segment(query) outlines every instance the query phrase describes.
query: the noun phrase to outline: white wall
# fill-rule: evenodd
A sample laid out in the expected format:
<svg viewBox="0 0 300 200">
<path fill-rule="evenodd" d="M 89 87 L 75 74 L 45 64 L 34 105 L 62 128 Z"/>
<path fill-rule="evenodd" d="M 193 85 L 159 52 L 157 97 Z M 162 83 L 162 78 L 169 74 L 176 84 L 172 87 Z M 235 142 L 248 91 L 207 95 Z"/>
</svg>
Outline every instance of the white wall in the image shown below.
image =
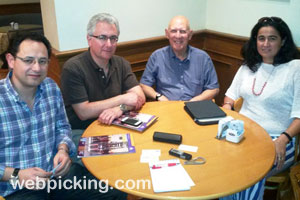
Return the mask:
<svg viewBox="0 0 300 200">
<path fill-rule="evenodd" d="M 300 0 L 224 0 L 208 0 L 207 5 L 206 28 L 217 31 L 227 33 L 243 36 L 250 37 L 250 32 L 253 27 L 261 17 L 268 16 L 277 16 L 282 18 L 288 25 L 293 33 L 293 37 L 298 47 L 300 47 L 300 26 L 299 22 L 300 18 Z"/>
<path fill-rule="evenodd" d="M 40 5 L 41 3 L 41 8 L 43 24 L 44 32 L 46 36 L 51 43 L 52 47 L 53 47 L 58 50 L 60 50 L 59 45 L 60 47 L 59 41 L 59 37 L 57 27 L 56 15 L 54 1 L 50 0 L 41 0 Z"/>
<path fill-rule="evenodd" d="M 45 34 L 52 44 L 55 49 L 62 51 L 83 48 L 87 47 L 86 36 L 86 26 L 89 20 L 94 14 L 102 12 L 107 12 L 118 18 L 120 25 L 121 32 L 119 41 L 129 41 L 164 35 L 164 30 L 167 26 L 170 19 L 174 16 L 179 14 L 184 15 L 190 19 L 191 28 L 195 30 L 204 29 L 205 27 L 206 5 L 206 0 L 83 0 L 53 0 L 54 4 L 54 9 L 49 1 L 50 0 L 41 0 L 42 12 L 45 30 Z M 51 21 L 48 16 L 52 17 Z M 56 21 L 58 23 L 52 23 Z M 58 37 L 55 36 L 56 33 Z"/>
<path fill-rule="evenodd" d="M 296 43 L 300 48 L 300 27 L 299 23 L 300 15 L 300 0 L 83 0 L 41 0 L 42 11 L 45 34 L 51 42 L 54 48 L 58 50 L 63 51 L 83 48 L 87 48 L 86 35 L 86 26 L 91 16 L 97 13 L 104 12 L 110 13 L 119 19 L 121 32 L 120 37 L 120 42 L 135 40 L 164 35 L 164 31 L 170 19 L 174 16 L 180 14 L 187 16 L 189 18 L 192 30 L 208 29 L 226 33 L 248 37 L 252 28 L 259 18 L 266 16 L 278 16 L 285 20 L 292 31 Z"/>
</svg>

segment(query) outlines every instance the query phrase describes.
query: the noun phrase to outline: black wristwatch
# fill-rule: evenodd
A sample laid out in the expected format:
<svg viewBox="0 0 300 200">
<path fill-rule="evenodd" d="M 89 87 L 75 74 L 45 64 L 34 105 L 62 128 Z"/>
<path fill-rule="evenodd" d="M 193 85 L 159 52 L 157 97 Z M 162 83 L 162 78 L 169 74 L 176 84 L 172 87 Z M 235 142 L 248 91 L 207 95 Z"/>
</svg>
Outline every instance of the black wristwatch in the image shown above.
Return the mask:
<svg viewBox="0 0 300 200">
<path fill-rule="evenodd" d="M 9 178 L 9 183 L 13 186 L 17 184 L 17 182 L 19 179 L 18 172 L 19 174 L 20 169 L 19 168 L 15 168 L 12 174 L 11 175 L 10 180 Z"/>
<path fill-rule="evenodd" d="M 163 95 L 159 93 L 157 93 L 155 98 L 157 102 L 159 99 L 159 98 Z"/>
</svg>

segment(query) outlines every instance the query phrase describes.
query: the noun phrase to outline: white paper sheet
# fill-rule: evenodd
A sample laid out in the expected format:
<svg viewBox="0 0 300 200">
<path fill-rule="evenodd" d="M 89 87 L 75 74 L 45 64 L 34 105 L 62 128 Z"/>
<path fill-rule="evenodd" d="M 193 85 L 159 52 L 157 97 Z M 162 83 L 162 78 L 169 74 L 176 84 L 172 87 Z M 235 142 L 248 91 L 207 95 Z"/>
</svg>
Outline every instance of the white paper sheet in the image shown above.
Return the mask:
<svg viewBox="0 0 300 200">
<path fill-rule="evenodd" d="M 178 149 L 183 151 L 196 152 L 198 151 L 198 146 L 194 146 L 181 144 L 181 146 L 180 144 Z"/>
<path fill-rule="evenodd" d="M 150 172 L 152 180 L 153 191 L 157 193 L 163 192 L 180 191 L 190 190 L 190 187 L 195 185 L 194 183 L 186 171 L 180 163 L 179 159 L 171 159 L 173 160 L 168 160 L 156 162 L 153 162 L 149 163 Z M 153 168 L 153 164 L 155 166 L 163 166 L 160 168 Z M 168 166 L 168 163 L 177 164 L 173 166 Z"/>
</svg>

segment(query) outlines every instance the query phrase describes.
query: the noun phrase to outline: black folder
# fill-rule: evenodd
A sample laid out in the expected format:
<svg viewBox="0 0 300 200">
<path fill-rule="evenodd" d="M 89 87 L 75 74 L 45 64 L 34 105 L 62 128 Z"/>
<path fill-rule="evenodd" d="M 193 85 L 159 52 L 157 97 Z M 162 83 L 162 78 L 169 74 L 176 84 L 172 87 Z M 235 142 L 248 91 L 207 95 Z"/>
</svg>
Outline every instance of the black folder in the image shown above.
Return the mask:
<svg viewBox="0 0 300 200">
<path fill-rule="evenodd" d="M 211 100 L 202 100 L 204 101 L 185 102 L 185 104 L 184 108 L 186 111 L 192 118 L 197 124 L 202 125 L 217 124 L 219 120 L 225 117 L 226 117 L 226 113 L 216 104 Z"/>
</svg>

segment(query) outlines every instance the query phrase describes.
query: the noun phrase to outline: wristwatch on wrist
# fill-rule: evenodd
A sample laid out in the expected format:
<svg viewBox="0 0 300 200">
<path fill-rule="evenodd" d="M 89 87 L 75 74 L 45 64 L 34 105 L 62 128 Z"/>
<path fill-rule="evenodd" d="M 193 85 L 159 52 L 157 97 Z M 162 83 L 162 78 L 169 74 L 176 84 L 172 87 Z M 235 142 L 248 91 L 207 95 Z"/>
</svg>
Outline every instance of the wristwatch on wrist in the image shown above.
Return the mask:
<svg viewBox="0 0 300 200">
<path fill-rule="evenodd" d="M 19 177 L 18 174 L 20 170 L 19 168 L 15 168 L 12 174 L 11 175 L 10 180 L 9 178 L 9 183 L 14 186 L 15 184 L 16 186 L 18 179 L 19 181 Z"/>
<path fill-rule="evenodd" d="M 120 106 L 119 106 L 121 111 L 124 113 L 125 112 L 129 111 L 128 107 L 124 104 L 120 104 Z"/>
<path fill-rule="evenodd" d="M 157 102 L 159 99 L 162 95 L 163 94 L 157 93 L 156 96 L 156 98 L 155 98 Z"/>
</svg>

